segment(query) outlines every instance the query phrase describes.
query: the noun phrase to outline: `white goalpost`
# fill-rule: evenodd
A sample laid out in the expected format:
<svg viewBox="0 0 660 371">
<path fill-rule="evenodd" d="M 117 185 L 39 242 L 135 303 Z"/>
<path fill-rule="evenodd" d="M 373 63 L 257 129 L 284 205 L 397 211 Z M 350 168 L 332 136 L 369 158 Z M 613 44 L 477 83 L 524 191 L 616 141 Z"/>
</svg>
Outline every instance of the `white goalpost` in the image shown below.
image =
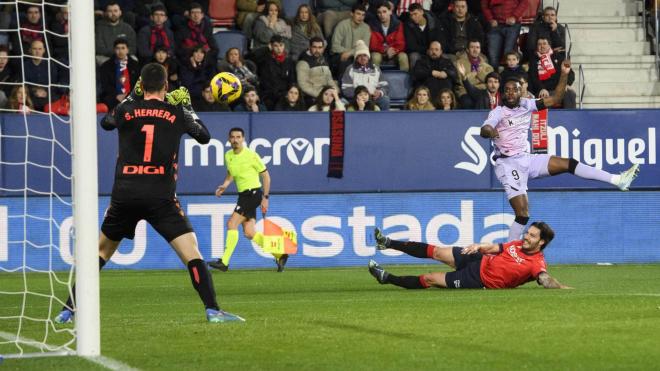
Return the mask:
<svg viewBox="0 0 660 371">
<path fill-rule="evenodd" d="M 69 0 L 67 4 L 57 1 L 0 0 L 0 9 L 14 8 L 18 26 L 14 28 L 0 27 L 0 34 L 14 34 L 20 38 L 24 31 L 42 34 L 47 54 L 40 58 L 29 54 L 19 39 L 19 50 L 14 47 L 9 58 L 19 62 L 24 81 L 3 83 L 14 91 L 22 87 L 25 93 L 31 86 L 47 91 L 50 99 L 54 90 L 68 90 L 70 97 L 69 116 L 54 112 L 48 113 L 25 109 L 28 101 L 25 94 L 19 100 L 18 109 L 9 102 L 7 108 L 0 107 L 0 359 L 71 355 L 86 357 L 100 356 L 100 311 L 98 254 L 99 218 L 98 195 L 96 89 L 93 0 Z M 52 69 L 48 69 L 48 85 L 26 81 L 24 63 L 33 59 L 52 64 L 69 73 L 71 84 L 62 84 L 52 76 Z M 71 291 L 74 278 L 76 290 L 75 313 L 75 327 L 55 324 L 53 320 Z M 45 10 L 69 9 L 68 33 L 56 34 L 45 21 Z M 19 19 L 19 8 L 35 7 L 41 8 L 41 32 L 26 28 Z M 54 59 L 48 39 L 53 36 L 68 40 L 68 61 Z"/>
</svg>

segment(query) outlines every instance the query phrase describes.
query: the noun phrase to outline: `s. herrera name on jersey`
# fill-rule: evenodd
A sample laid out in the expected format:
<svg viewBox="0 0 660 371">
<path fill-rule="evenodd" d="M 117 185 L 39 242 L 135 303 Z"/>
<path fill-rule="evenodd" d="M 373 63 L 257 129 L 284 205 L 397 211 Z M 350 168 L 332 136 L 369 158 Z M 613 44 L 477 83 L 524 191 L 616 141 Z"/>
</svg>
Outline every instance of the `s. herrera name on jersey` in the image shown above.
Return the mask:
<svg viewBox="0 0 660 371">
<path fill-rule="evenodd" d="M 656 127 L 646 127 L 646 135 L 623 137 L 596 137 L 593 132 L 583 133 L 576 127 L 572 130 L 560 125 L 552 127 L 548 126 L 548 154 L 569 158 L 573 158 L 588 165 L 601 168 L 605 165 L 642 164 L 656 164 L 657 160 L 656 143 Z M 463 161 L 454 165 L 455 168 L 471 172 L 475 174 L 482 174 L 489 160 L 487 150 L 474 138 L 479 136 L 480 127 L 470 127 L 465 133 L 464 137 L 460 144 L 463 151 L 472 161 Z"/>
<path fill-rule="evenodd" d="M 259 154 L 266 165 L 314 165 L 318 166 L 323 165 L 325 147 L 329 146 L 329 137 L 304 138 L 300 137 L 296 138 L 284 137 L 272 141 L 266 138 L 256 138 L 249 142 L 248 147 Z M 213 139 L 206 145 L 201 145 L 192 139 L 184 139 L 184 166 L 188 167 L 197 166 L 224 166 L 224 153 L 232 147 L 228 141 L 224 143 L 217 139 Z"/>
</svg>

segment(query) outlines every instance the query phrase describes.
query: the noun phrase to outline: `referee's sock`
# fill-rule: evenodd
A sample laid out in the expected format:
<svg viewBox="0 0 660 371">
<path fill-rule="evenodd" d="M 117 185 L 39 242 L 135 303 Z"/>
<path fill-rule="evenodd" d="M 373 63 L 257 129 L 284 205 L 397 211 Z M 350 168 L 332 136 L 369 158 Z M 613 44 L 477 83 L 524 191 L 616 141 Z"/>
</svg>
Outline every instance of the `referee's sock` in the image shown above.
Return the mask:
<svg viewBox="0 0 660 371">
<path fill-rule="evenodd" d="M 62 310 L 72 310 L 73 308 L 73 301 L 75 297 L 75 292 L 76 290 L 75 283 L 72 288 L 72 295 L 69 296 L 66 302 L 66 306 L 63 306 Z M 103 268 L 106 263 L 106 262 L 103 258 L 99 256 L 99 271 Z"/>
<path fill-rule="evenodd" d="M 210 274 L 204 261 L 200 259 L 194 259 L 188 262 L 187 267 L 190 274 L 193 286 L 198 293 L 205 306 L 206 309 L 220 310 L 216 299 L 216 295 L 211 274 Z"/>
<path fill-rule="evenodd" d="M 391 240 L 387 246 L 388 248 L 397 250 L 405 253 L 411 256 L 419 258 L 432 258 L 433 254 L 434 246 L 425 243 L 409 241 L 404 242 L 395 240 Z"/>
<path fill-rule="evenodd" d="M 232 255 L 236 247 L 238 240 L 238 230 L 234 229 L 228 229 L 226 233 L 225 250 L 223 256 L 221 260 L 224 265 L 228 266 Z"/>
<path fill-rule="evenodd" d="M 396 276 L 390 273 L 389 273 L 385 282 L 391 284 L 408 289 L 424 289 L 429 287 L 424 280 L 422 276 Z"/>
</svg>

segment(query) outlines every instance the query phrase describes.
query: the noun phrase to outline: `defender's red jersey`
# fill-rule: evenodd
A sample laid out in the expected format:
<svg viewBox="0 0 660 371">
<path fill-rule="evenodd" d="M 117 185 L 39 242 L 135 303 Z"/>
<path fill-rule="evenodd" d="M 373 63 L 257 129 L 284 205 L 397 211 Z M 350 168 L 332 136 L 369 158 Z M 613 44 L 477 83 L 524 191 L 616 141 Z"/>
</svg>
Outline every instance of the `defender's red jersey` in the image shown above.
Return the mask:
<svg viewBox="0 0 660 371">
<path fill-rule="evenodd" d="M 493 255 L 484 255 L 481 262 L 480 271 L 481 280 L 486 288 L 513 288 L 536 279 L 541 272 L 546 272 L 546 264 L 543 253 L 539 252 L 531 255 L 526 254 L 522 249 L 523 240 L 518 240 L 499 245 L 501 249 L 500 253 Z"/>
</svg>

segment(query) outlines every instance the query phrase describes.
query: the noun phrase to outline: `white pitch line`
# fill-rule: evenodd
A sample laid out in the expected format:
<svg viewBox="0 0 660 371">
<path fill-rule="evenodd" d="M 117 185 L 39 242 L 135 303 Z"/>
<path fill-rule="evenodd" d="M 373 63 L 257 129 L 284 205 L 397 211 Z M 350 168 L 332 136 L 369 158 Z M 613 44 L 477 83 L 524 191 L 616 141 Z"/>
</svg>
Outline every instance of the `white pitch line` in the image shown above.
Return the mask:
<svg viewBox="0 0 660 371">
<path fill-rule="evenodd" d="M 139 370 L 117 360 L 103 356 L 96 356 L 92 357 L 79 357 L 93 363 L 97 364 L 110 370 L 117 371 L 139 371 Z M 2 356 L 7 359 L 11 358 L 15 359 L 20 358 L 31 358 L 40 357 L 57 356 L 70 355 L 74 356 L 76 354 L 67 349 L 68 350 L 54 351 L 47 353 L 29 353 L 5 355 Z M 40 344 L 41 345 L 35 345 L 27 344 L 27 346 L 43 349 L 47 349 L 46 344 L 41 344 L 37 341 L 29 338 L 23 337 L 17 338 L 17 336 L 13 334 L 1 331 L 0 332 L 0 338 L 13 342 L 15 341 Z"/>
</svg>

